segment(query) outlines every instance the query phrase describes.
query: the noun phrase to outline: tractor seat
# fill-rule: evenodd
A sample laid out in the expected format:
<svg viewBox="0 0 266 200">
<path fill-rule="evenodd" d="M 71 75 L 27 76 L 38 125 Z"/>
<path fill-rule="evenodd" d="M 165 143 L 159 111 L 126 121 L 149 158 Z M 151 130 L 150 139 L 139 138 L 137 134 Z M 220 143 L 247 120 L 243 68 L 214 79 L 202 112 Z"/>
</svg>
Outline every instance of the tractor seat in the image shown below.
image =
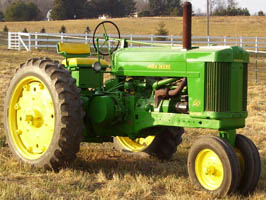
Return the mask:
<svg viewBox="0 0 266 200">
<path fill-rule="evenodd" d="M 57 52 L 61 55 L 62 55 L 66 58 L 61 63 L 68 67 L 86 67 L 90 66 L 94 63 L 98 61 L 98 59 L 96 58 L 91 58 L 87 57 L 90 56 L 90 47 L 88 44 L 78 43 L 66 43 L 61 42 L 57 43 Z M 108 64 L 105 60 L 101 59 L 100 58 L 100 62 L 103 68 L 108 66 Z"/>
<path fill-rule="evenodd" d="M 61 62 L 66 66 L 73 67 L 87 67 L 92 65 L 93 63 L 98 62 L 98 59 L 96 58 L 68 58 L 70 59 L 65 59 Z M 100 58 L 100 63 L 102 67 L 108 67 L 108 63 L 105 60 L 101 59 Z"/>
</svg>

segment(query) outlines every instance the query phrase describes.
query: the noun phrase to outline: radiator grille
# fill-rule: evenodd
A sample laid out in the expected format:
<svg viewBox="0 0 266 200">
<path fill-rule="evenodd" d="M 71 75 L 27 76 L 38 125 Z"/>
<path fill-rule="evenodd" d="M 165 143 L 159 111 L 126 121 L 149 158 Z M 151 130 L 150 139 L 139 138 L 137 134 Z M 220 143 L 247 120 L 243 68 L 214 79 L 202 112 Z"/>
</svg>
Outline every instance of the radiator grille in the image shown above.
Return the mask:
<svg viewBox="0 0 266 200">
<path fill-rule="evenodd" d="M 225 112 L 229 111 L 230 107 L 230 63 L 206 63 L 205 78 L 206 78 L 205 87 L 205 111 L 224 112 Z"/>
<path fill-rule="evenodd" d="M 242 103 L 243 107 L 243 111 L 247 111 L 247 89 L 248 73 L 248 65 L 249 64 L 245 63 L 243 65 L 243 101 Z"/>
</svg>

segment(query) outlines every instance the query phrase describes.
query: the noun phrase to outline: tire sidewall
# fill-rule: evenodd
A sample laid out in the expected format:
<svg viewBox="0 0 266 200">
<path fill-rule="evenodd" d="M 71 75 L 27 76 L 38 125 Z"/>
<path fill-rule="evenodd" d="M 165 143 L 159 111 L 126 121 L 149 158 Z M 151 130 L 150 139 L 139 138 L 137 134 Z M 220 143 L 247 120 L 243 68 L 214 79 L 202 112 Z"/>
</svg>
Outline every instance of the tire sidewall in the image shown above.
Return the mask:
<svg viewBox="0 0 266 200">
<path fill-rule="evenodd" d="M 191 148 L 188 158 L 188 172 L 192 183 L 201 188 L 219 196 L 221 195 L 221 196 L 225 195 L 225 193 L 229 192 L 231 184 L 227 184 L 232 182 L 233 177 L 232 176 L 232 172 L 231 165 L 226 152 L 222 144 L 214 139 L 206 138 L 204 138 L 204 141 L 202 138 L 194 144 Z M 196 175 L 195 166 L 195 164 L 196 158 L 200 151 L 204 150 L 202 149 L 209 149 L 216 153 L 221 161 L 223 165 L 224 176 L 221 184 L 220 187 L 215 190 L 209 190 L 203 187 L 200 183 Z"/>
</svg>

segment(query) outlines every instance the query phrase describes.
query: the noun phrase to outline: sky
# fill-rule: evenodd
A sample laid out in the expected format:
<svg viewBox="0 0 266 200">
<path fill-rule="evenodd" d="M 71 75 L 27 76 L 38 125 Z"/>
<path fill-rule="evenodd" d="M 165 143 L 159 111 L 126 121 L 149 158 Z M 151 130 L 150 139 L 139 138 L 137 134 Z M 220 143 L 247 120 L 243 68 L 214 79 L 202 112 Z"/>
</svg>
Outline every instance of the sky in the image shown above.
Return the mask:
<svg viewBox="0 0 266 200">
<path fill-rule="evenodd" d="M 236 3 L 237 1 L 239 7 L 246 8 L 249 10 L 250 14 L 258 13 L 258 11 L 262 10 L 265 14 L 266 12 L 266 1 L 264 0 L 236 0 Z M 197 12 L 197 10 L 199 7 L 202 12 L 206 12 L 206 4 L 207 0 L 188 0 L 192 3 L 193 6 L 193 10 Z"/>
</svg>

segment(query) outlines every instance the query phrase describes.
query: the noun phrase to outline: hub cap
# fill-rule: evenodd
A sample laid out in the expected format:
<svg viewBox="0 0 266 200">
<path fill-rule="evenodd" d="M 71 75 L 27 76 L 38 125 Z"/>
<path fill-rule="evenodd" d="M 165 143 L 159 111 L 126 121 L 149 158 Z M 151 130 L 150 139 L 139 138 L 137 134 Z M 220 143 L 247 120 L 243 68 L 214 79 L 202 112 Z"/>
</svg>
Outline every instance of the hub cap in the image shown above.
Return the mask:
<svg viewBox="0 0 266 200">
<path fill-rule="evenodd" d="M 221 185 L 224 177 L 224 174 L 223 165 L 219 157 L 216 153 L 209 149 L 202 149 L 204 150 L 200 151 L 196 158 L 195 163 L 195 170 L 197 178 L 200 183 L 205 189 L 210 190 L 214 190 L 218 189 Z"/>
<path fill-rule="evenodd" d="M 17 84 L 13 92 L 9 105 L 9 117 L 8 119 L 10 132 L 13 143 L 22 156 L 27 159 L 32 160 L 40 158 L 46 151 L 51 143 L 54 131 L 55 121 L 55 114 L 54 105 L 49 91 L 40 79 L 31 76 L 23 79 Z"/>
</svg>

